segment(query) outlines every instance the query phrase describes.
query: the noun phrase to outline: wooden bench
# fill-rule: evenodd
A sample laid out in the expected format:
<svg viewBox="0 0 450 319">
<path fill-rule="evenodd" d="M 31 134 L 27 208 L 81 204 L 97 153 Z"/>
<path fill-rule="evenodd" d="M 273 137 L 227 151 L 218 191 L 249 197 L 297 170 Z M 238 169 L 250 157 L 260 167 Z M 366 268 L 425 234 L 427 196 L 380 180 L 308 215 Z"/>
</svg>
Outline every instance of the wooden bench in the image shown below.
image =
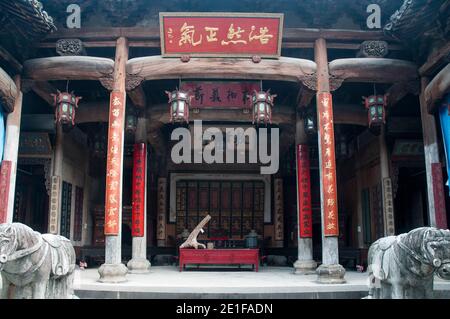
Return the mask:
<svg viewBox="0 0 450 319">
<path fill-rule="evenodd" d="M 232 264 L 236 265 L 251 264 L 257 273 L 258 269 L 259 263 L 259 249 L 179 249 L 179 260 L 180 272 L 182 271 L 185 265 L 190 264 L 228 265 Z"/>
</svg>

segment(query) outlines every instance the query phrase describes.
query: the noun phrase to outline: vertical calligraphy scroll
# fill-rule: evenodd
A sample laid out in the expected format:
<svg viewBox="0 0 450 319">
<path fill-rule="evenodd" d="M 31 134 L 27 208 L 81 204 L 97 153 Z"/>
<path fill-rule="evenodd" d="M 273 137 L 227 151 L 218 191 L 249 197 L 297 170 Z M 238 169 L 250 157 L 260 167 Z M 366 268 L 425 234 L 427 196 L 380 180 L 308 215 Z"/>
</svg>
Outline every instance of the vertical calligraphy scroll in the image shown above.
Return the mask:
<svg viewBox="0 0 450 319">
<path fill-rule="evenodd" d="M 7 223 L 8 203 L 10 185 L 10 181 L 12 168 L 12 161 L 3 161 L 1 165 L 0 174 L 0 223 Z"/>
<path fill-rule="evenodd" d="M 145 223 L 144 219 L 145 215 L 145 205 L 146 183 L 146 144 L 144 143 L 134 144 L 133 162 L 132 191 L 132 237 L 143 237 L 145 233 Z"/>
<path fill-rule="evenodd" d="M 332 100 L 332 94 L 325 92 L 317 94 L 318 102 L 318 118 L 321 164 L 322 199 L 324 231 L 324 236 L 339 236 L 338 220 L 336 180 L 335 152 L 334 131 Z"/>
<path fill-rule="evenodd" d="M 61 181 L 60 176 L 53 175 L 51 179 L 51 196 L 50 209 L 49 232 L 52 234 L 57 234 L 58 232 L 58 216 L 60 201 L 60 185 Z"/>
<path fill-rule="evenodd" d="M 297 198 L 298 210 L 299 228 L 299 232 L 300 238 L 312 238 L 312 214 L 311 199 L 310 176 L 310 171 L 309 152 L 307 144 L 297 144 L 297 189 L 298 193 Z"/>
<path fill-rule="evenodd" d="M 119 229 L 121 204 L 122 178 L 123 139 L 125 107 L 125 93 L 118 91 L 112 91 L 110 99 L 109 122 L 108 140 L 106 185 L 105 208 L 105 235 L 118 235 Z"/>
<path fill-rule="evenodd" d="M 166 213 L 167 207 L 166 202 L 167 202 L 166 198 L 167 188 L 167 178 L 158 178 L 158 188 L 157 193 L 158 198 L 157 225 L 157 234 L 158 246 L 163 246 L 166 238 Z"/>
<path fill-rule="evenodd" d="M 274 181 L 274 198 L 275 218 L 274 222 L 275 234 L 274 239 L 277 241 L 282 241 L 284 237 L 284 223 L 283 190 L 283 180 L 280 178 L 275 178 Z"/>
</svg>

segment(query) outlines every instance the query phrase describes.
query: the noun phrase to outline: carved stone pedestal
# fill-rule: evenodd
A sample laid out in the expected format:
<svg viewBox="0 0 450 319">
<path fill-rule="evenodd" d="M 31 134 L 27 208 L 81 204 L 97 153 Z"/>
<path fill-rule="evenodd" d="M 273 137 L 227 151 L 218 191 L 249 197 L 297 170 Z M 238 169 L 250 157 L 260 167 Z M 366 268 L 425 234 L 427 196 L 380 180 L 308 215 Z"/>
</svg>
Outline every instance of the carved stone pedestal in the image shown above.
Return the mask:
<svg viewBox="0 0 450 319">
<path fill-rule="evenodd" d="M 132 258 L 127 264 L 128 269 L 130 273 L 135 274 L 139 274 L 148 273 L 150 270 L 151 264 L 147 259 L 143 258 Z"/>
<path fill-rule="evenodd" d="M 313 260 L 297 260 L 294 264 L 294 274 L 305 275 L 309 275 L 314 274 L 316 273 L 317 263 Z"/>
<path fill-rule="evenodd" d="M 99 282 L 108 283 L 116 283 L 125 282 L 126 280 L 126 275 L 128 271 L 127 267 L 123 264 L 119 263 L 119 264 L 102 264 L 98 271 L 100 275 Z"/>
<path fill-rule="evenodd" d="M 317 268 L 316 272 L 318 276 L 317 279 L 318 283 L 329 284 L 341 284 L 347 282 L 344 278 L 345 274 L 345 270 L 343 266 L 339 264 L 334 264 L 330 265 L 322 264 Z"/>
</svg>

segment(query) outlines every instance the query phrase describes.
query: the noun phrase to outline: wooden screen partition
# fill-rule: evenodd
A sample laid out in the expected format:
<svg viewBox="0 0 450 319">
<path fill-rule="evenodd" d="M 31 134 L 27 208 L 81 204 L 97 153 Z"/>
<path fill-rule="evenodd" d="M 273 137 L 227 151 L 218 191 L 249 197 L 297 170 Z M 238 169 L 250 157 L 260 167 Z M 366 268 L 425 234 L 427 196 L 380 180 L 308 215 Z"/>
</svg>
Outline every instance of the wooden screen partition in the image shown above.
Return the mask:
<svg viewBox="0 0 450 319">
<path fill-rule="evenodd" d="M 259 235 L 263 235 L 264 227 L 264 200 L 265 192 L 264 183 L 260 181 L 232 181 L 184 180 L 176 182 L 176 233 L 181 234 L 186 227 L 190 232 L 208 213 L 212 218 L 205 230 L 205 234 L 200 235 L 199 239 L 226 237 L 232 239 L 242 239 L 249 233 L 251 229 L 255 229 Z"/>
</svg>

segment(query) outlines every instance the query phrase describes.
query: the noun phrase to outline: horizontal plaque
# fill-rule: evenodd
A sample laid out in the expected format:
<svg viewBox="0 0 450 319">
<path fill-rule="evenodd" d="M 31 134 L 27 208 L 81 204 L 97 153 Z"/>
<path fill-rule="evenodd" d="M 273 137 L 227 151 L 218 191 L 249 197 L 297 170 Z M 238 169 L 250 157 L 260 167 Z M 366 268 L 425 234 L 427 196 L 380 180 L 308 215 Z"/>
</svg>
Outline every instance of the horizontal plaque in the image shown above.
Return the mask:
<svg viewBox="0 0 450 319">
<path fill-rule="evenodd" d="M 191 101 L 191 108 L 251 108 L 251 99 L 246 97 L 251 97 L 254 91 L 259 91 L 261 88 L 260 82 L 251 81 L 239 82 L 216 82 L 194 81 L 181 82 L 181 89 L 185 91 L 189 91 L 193 97 Z"/>
<path fill-rule="evenodd" d="M 282 31 L 283 25 L 283 14 L 251 13 L 160 13 L 161 52 L 164 57 L 176 57 L 184 55 L 209 57 L 220 56 L 247 57 L 256 56 L 274 58 L 279 57 L 281 52 Z"/>
</svg>

